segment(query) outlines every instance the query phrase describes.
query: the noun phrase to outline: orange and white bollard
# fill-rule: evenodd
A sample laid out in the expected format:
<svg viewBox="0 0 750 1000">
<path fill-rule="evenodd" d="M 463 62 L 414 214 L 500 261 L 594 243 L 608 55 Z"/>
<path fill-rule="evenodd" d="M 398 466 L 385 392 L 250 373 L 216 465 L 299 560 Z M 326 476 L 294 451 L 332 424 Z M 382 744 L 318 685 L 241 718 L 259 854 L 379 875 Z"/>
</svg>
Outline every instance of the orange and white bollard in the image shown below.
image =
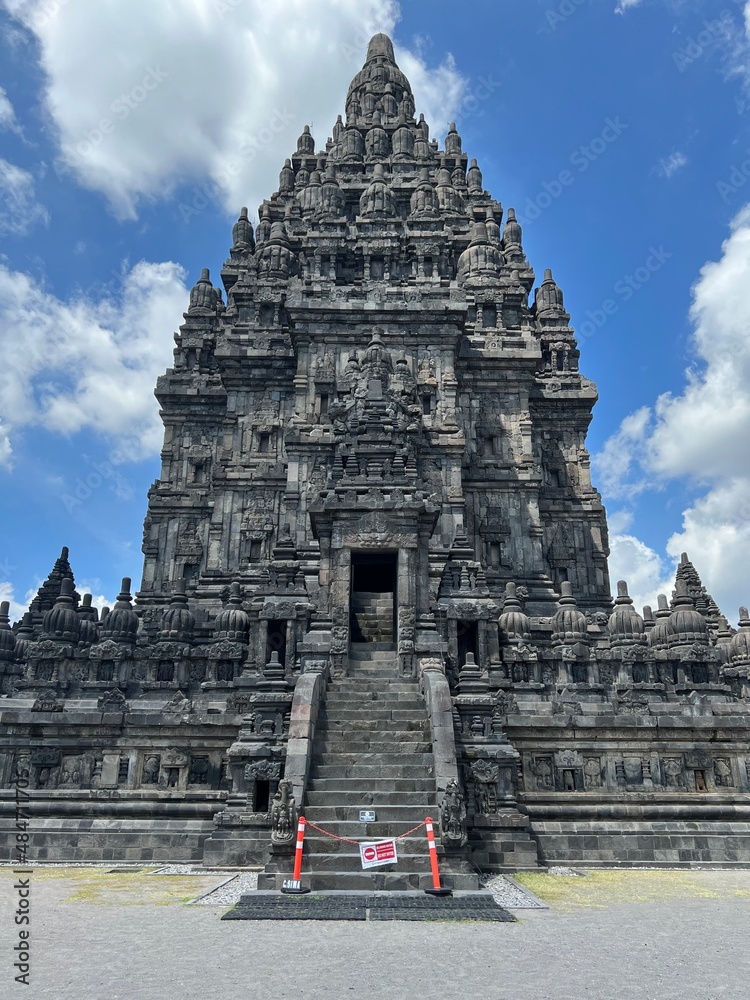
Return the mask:
<svg viewBox="0 0 750 1000">
<path fill-rule="evenodd" d="M 302 815 L 298 823 L 294 870 L 292 879 L 284 880 L 281 891 L 282 893 L 291 894 L 302 894 L 309 893 L 310 889 L 302 886 L 301 881 L 301 875 L 306 821 Z"/>
<path fill-rule="evenodd" d="M 441 887 L 441 883 L 439 869 L 436 845 L 435 842 L 433 822 L 431 817 L 427 817 L 425 823 L 429 849 L 433 882 L 433 887 L 424 889 L 426 894 L 437 896 L 448 896 L 452 895 L 452 889 Z"/>
</svg>

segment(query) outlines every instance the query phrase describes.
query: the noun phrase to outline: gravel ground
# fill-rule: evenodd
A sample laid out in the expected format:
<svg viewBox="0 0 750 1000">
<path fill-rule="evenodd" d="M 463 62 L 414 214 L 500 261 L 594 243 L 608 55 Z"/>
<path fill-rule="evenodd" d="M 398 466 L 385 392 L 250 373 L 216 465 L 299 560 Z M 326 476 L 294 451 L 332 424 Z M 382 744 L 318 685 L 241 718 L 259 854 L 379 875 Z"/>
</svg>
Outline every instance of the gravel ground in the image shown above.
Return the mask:
<svg viewBox="0 0 750 1000">
<path fill-rule="evenodd" d="M 585 877 L 586 873 L 576 869 L 565 867 L 552 867 L 545 870 L 548 875 L 564 877 Z"/>
<path fill-rule="evenodd" d="M 246 873 L 232 876 L 225 884 L 219 886 L 202 897 L 198 898 L 195 903 L 202 905 L 213 905 L 226 907 L 233 906 L 239 902 L 241 896 L 246 893 L 257 890 L 258 880 L 258 873 Z"/>
<path fill-rule="evenodd" d="M 106 870 L 115 867 L 131 867 L 134 869 L 144 868 L 144 865 L 133 864 L 128 866 L 127 864 L 119 865 L 115 862 L 99 862 L 95 861 L 87 862 L 59 862 L 61 863 L 32 861 L 33 869 L 56 868 L 100 868 Z M 0 862 L 0 868 L 18 868 L 18 862 Z"/>
<path fill-rule="evenodd" d="M 498 875 L 489 877 L 486 876 L 480 879 L 480 883 L 490 891 L 495 901 L 505 909 L 544 909 L 545 905 L 519 886 L 504 876 Z"/>
</svg>

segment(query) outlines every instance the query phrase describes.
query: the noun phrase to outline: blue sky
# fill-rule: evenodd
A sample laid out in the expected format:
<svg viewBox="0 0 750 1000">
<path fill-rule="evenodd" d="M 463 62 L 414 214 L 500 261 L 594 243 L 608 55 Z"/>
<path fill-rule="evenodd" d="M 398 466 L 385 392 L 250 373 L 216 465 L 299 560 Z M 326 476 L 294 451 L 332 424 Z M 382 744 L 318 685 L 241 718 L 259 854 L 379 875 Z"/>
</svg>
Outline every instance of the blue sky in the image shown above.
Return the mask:
<svg viewBox="0 0 750 1000">
<path fill-rule="evenodd" d="M 152 385 L 171 360 L 172 337 L 201 266 L 217 274 L 227 254 L 232 221 L 243 203 L 252 210 L 277 187 L 278 170 L 307 122 L 322 147 L 374 30 L 388 30 L 435 135 L 455 117 L 468 154 L 478 158 L 488 189 L 524 221 L 524 244 L 538 276 L 552 266 L 581 339 L 582 371 L 598 383 L 600 395 L 589 437 L 595 477 L 611 516 L 614 579 L 625 575 L 638 601 L 670 586 L 675 559 L 686 549 L 731 621 L 750 596 L 746 567 L 750 533 L 750 56 L 744 2 L 700 0 L 478 0 L 469 7 L 443 2 L 372 0 L 185 0 L 181 4 L 104 0 L 0 0 L 0 594 L 18 611 L 66 544 L 80 585 L 111 602 L 123 574 L 141 579 L 140 543 L 147 488 L 159 475 L 160 425 Z"/>
</svg>

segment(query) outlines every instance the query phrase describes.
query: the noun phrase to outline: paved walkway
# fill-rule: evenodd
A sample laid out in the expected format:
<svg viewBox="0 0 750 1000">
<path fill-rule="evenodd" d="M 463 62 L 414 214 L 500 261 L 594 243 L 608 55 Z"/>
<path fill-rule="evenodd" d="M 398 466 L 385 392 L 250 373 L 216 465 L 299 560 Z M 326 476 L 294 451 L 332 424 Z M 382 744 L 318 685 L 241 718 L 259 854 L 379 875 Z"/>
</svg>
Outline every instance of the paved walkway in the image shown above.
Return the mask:
<svg viewBox="0 0 750 1000">
<path fill-rule="evenodd" d="M 520 923 L 489 924 L 221 922 L 222 907 L 187 905 L 183 901 L 211 888 L 211 877 L 171 877 L 38 872 L 32 882 L 32 971 L 30 988 L 12 982 L 12 948 L 15 941 L 13 877 L 0 870 L 0 996 L 60 1000 L 229 1000 L 261 996 L 266 1000 L 335 1000 L 359 996 L 374 1000 L 462 1000 L 471 996 L 490 1000 L 746 1000 L 750 993 L 750 872 L 608 872 L 577 880 L 533 875 L 531 888 L 552 903 L 549 910 L 516 910 Z"/>
</svg>

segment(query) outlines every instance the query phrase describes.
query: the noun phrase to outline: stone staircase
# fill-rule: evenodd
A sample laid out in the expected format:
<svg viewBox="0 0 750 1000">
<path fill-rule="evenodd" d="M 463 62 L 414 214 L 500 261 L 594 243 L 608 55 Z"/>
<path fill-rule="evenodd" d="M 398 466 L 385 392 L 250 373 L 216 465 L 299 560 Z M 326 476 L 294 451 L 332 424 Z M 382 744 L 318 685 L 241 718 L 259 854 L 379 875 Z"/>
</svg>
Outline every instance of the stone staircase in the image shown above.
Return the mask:
<svg viewBox="0 0 750 1000">
<path fill-rule="evenodd" d="M 357 644 L 376 643 L 392 643 L 394 639 L 394 606 L 392 593 L 354 591 L 351 596 L 351 627 L 352 641 Z"/>
<path fill-rule="evenodd" d="M 372 648 L 372 644 L 362 644 L 352 652 L 349 677 L 331 681 L 320 715 L 314 745 L 314 760 L 304 811 L 307 820 L 341 837 L 376 840 L 401 835 L 430 816 L 436 821 L 439 816 L 429 724 L 425 703 L 416 681 L 395 678 L 394 651 Z M 398 864 L 363 872 L 358 847 L 332 839 L 308 827 L 303 871 L 312 890 L 415 890 L 432 886 L 425 828 L 398 842 Z M 447 886 L 466 890 L 479 889 L 476 872 L 464 858 L 444 855 L 438 839 L 441 876 Z M 360 809 L 375 810 L 375 823 L 359 823 Z"/>
</svg>

